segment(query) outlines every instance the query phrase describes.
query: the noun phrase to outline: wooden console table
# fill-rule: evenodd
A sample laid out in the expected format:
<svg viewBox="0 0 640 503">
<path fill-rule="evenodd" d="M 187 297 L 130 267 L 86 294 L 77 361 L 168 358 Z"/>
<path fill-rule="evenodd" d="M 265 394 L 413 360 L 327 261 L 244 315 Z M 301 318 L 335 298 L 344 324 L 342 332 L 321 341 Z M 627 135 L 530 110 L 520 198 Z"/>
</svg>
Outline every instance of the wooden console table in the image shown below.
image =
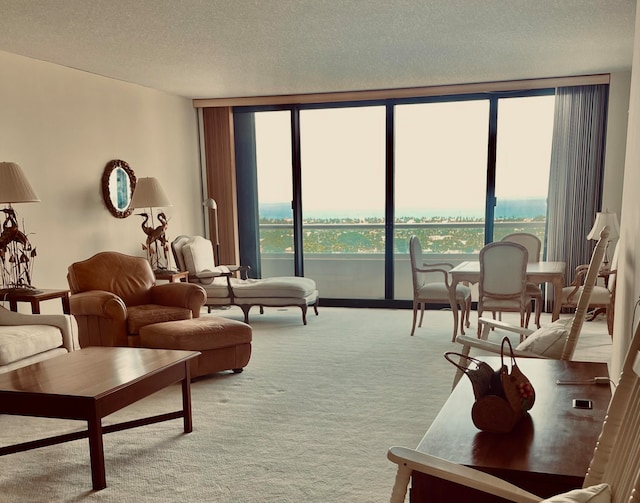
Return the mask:
<svg viewBox="0 0 640 503">
<path fill-rule="evenodd" d="M 456 387 L 418 446 L 417 450 L 492 474 L 544 498 L 573 489 L 581 487 L 598 438 L 611 396 L 610 387 L 605 384 L 556 384 L 556 380 L 584 381 L 597 376 L 608 376 L 607 365 L 603 363 L 572 362 L 556 360 L 519 358 L 518 365 L 532 383 L 536 392 L 536 401 L 530 413 L 508 434 L 480 432 L 471 421 L 471 409 L 474 399 L 471 383 L 465 376 Z M 414 503 L 463 501 L 484 502 L 504 502 L 504 500 L 421 473 L 413 472 L 410 501 Z M 593 410 L 573 409 L 573 398 L 584 398 L 593 400 Z M 500 357 L 481 357 L 495 369 L 499 368 Z"/>
</svg>

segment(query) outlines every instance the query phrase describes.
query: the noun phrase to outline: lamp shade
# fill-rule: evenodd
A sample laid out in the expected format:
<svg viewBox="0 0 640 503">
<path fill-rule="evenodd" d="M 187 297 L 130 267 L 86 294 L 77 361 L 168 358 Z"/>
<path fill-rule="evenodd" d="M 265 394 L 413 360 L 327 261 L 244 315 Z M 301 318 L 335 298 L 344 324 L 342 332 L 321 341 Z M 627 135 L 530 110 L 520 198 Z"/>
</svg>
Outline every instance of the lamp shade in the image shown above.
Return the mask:
<svg viewBox="0 0 640 503">
<path fill-rule="evenodd" d="M 164 190 L 157 179 L 154 177 L 144 177 L 137 180 L 131 203 L 131 208 L 144 208 L 165 207 L 172 206 Z"/>
<path fill-rule="evenodd" d="M 597 212 L 594 224 L 587 237 L 587 239 L 594 240 L 599 239 L 600 233 L 605 226 L 609 226 L 609 241 L 619 238 L 619 222 L 616 213 L 606 210 L 603 212 Z"/>
<path fill-rule="evenodd" d="M 216 201 L 212 198 L 209 198 L 202 202 L 202 204 L 206 207 L 215 210 L 217 209 L 217 205 Z"/>
<path fill-rule="evenodd" d="M 0 162 L 0 203 L 38 202 L 40 200 L 25 176 L 21 168 L 17 163 L 11 162 Z"/>
</svg>

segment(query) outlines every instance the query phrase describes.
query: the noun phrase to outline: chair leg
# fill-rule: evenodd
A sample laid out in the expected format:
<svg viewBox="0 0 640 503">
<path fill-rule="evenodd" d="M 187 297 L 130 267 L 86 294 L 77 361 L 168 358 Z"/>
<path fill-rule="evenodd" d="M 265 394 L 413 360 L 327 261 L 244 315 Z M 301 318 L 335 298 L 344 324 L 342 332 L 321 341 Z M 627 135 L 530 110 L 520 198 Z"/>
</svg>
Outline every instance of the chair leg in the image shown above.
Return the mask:
<svg viewBox="0 0 640 503">
<path fill-rule="evenodd" d="M 469 328 L 470 326 L 470 319 L 471 305 L 472 301 L 470 296 L 466 301 L 466 327 Z"/>
<path fill-rule="evenodd" d="M 307 325 L 306 315 L 307 311 L 307 305 L 306 303 L 302 305 L 301 304 L 302 315 L 303 325 Z"/>
<path fill-rule="evenodd" d="M 423 318 L 424 314 L 425 306 L 426 303 L 425 302 L 421 302 L 420 305 L 420 318 L 419 322 L 418 327 L 422 327 Z"/>
<path fill-rule="evenodd" d="M 535 303 L 536 312 L 535 315 L 535 320 L 536 326 L 539 330 L 541 327 L 540 320 L 542 309 L 542 297 L 538 297 L 540 298 L 536 298 Z"/>
<path fill-rule="evenodd" d="M 411 334 L 409 335 L 413 336 L 414 334 L 417 316 L 418 302 L 417 304 L 414 300 L 413 307 L 413 321 L 412 325 Z"/>
<path fill-rule="evenodd" d="M 242 305 L 241 307 L 243 311 L 244 315 L 244 323 L 249 324 L 249 311 L 251 307 L 252 306 Z"/>
<path fill-rule="evenodd" d="M 467 305 L 465 300 L 462 301 L 457 303 L 460 310 L 460 331 L 462 335 L 465 335 L 465 329 L 464 331 L 465 325 L 465 320 L 467 316 L 467 311 L 466 313 Z M 454 335 L 452 338 L 452 342 L 455 342 L 455 332 L 454 330 Z"/>
</svg>

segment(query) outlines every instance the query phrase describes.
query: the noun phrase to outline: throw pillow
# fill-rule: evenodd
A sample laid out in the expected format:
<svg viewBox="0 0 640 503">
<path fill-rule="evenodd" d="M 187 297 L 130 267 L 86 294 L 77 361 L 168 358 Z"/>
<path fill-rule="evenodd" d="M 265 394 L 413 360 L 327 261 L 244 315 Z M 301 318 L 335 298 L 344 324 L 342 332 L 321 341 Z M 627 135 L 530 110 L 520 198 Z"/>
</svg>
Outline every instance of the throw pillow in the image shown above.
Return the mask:
<svg viewBox="0 0 640 503">
<path fill-rule="evenodd" d="M 563 323 L 556 323 L 539 329 L 532 333 L 522 342 L 515 349 L 519 351 L 529 352 L 539 356 L 556 359 L 560 359 L 564 346 L 567 335 L 569 334 L 570 328 L 563 319 Z"/>
<path fill-rule="evenodd" d="M 611 490 L 609 485 L 604 483 L 585 488 L 573 490 L 544 500 L 540 503 L 611 503 Z"/>
</svg>

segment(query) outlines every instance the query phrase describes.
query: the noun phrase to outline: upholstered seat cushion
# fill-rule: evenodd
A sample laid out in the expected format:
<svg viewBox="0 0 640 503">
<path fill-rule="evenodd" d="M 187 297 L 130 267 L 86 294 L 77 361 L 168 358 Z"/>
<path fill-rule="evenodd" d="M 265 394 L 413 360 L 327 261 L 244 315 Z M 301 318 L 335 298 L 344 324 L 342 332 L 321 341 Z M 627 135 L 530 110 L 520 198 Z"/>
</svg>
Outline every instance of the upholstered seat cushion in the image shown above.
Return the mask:
<svg viewBox="0 0 640 503">
<path fill-rule="evenodd" d="M 232 284 L 234 296 L 238 298 L 290 298 L 301 299 L 307 297 L 317 290 L 315 281 L 309 278 L 299 277 L 271 277 L 273 278 L 250 279 L 239 281 L 234 281 Z"/>
<path fill-rule="evenodd" d="M 190 309 L 178 307 L 150 304 L 129 306 L 127 310 L 127 326 L 129 334 L 139 334 L 141 328 L 147 325 L 179 320 L 186 320 L 192 318 L 192 313 Z"/>
<path fill-rule="evenodd" d="M 592 291 L 590 299 L 590 305 L 602 304 L 606 305 L 611 303 L 611 293 L 605 286 L 595 285 Z M 573 285 L 568 287 L 564 287 L 562 291 L 562 304 L 568 303 L 568 297 L 574 290 Z M 577 302 L 582 292 L 582 287 L 579 287 L 576 292 L 572 297 L 573 304 Z"/>
<path fill-rule="evenodd" d="M 448 297 L 448 290 L 446 284 L 442 282 L 434 282 L 430 283 L 427 283 L 418 289 L 419 298 L 443 299 Z M 456 285 L 456 300 L 463 301 L 471 295 L 471 289 L 464 285 L 458 284 L 460 285 Z"/>
<path fill-rule="evenodd" d="M 46 325 L 18 325 L 14 326 L 0 326 L 0 365 L 6 365 L 25 358 L 59 347 L 63 345 L 62 333 L 57 327 Z"/>
<path fill-rule="evenodd" d="M 144 347 L 157 348 L 202 351 L 249 343 L 252 341 L 252 330 L 250 326 L 242 322 L 217 316 L 203 316 L 196 319 L 160 323 L 143 327 L 140 332 L 141 342 Z"/>
</svg>

